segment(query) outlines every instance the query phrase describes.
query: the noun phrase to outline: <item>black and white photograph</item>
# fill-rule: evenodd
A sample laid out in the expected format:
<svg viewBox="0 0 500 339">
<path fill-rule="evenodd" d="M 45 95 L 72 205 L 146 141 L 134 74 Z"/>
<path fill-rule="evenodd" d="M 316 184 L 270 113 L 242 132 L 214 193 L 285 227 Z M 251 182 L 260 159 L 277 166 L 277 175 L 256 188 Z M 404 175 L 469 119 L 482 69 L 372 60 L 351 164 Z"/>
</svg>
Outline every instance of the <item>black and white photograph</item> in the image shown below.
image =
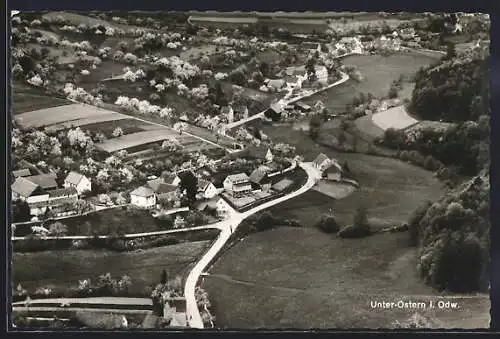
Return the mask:
<svg viewBox="0 0 500 339">
<path fill-rule="evenodd" d="M 489 14 L 456 12 L 360 12 L 86 11 L 14 11 L 10 12 L 10 168 L 8 181 L 11 208 L 8 232 L 11 241 L 10 276 L 10 327 L 12 331 L 132 330 L 387 329 L 486 329 L 490 327 L 490 39 Z"/>
</svg>

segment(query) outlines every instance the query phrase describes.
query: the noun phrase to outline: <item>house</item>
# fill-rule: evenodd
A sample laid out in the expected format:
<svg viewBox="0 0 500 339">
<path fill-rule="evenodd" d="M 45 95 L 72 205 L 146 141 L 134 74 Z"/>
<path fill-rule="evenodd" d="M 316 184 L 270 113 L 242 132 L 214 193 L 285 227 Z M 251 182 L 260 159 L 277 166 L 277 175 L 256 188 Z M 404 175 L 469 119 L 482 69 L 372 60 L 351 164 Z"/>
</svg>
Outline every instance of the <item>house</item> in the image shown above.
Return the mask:
<svg viewBox="0 0 500 339">
<path fill-rule="evenodd" d="M 328 71 L 326 67 L 322 65 L 318 66 L 319 65 L 315 66 L 315 74 L 318 82 L 323 83 L 327 83 L 328 79 Z"/>
<path fill-rule="evenodd" d="M 222 198 L 219 198 L 217 201 L 216 206 L 216 210 L 218 215 L 221 216 L 225 216 L 231 209 L 231 208 L 228 202 Z"/>
<path fill-rule="evenodd" d="M 162 175 L 163 179 L 163 181 L 167 184 L 173 185 L 178 187 L 181 181 L 180 177 L 176 174 L 164 174 L 166 175 Z"/>
<path fill-rule="evenodd" d="M 326 168 L 322 174 L 322 177 L 328 180 L 335 181 L 340 181 L 342 177 L 342 167 L 335 162 L 331 162 L 333 163 L 327 168 Z"/>
<path fill-rule="evenodd" d="M 265 111 L 264 115 L 268 118 L 274 120 L 278 120 L 280 119 L 283 112 L 282 106 L 277 103 L 273 103 L 275 104 L 271 104 L 269 108 Z"/>
<path fill-rule="evenodd" d="M 77 191 L 80 196 L 83 193 L 91 191 L 91 183 L 90 179 L 86 177 L 86 176 L 73 171 L 71 171 L 64 180 L 63 187 L 66 188 L 74 187 Z"/>
<path fill-rule="evenodd" d="M 188 327 L 188 322 L 186 310 L 186 299 L 183 297 L 170 297 L 165 300 L 164 308 L 163 313 L 164 318 L 170 320 L 170 327 L 181 327 L 183 328 Z"/>
<path fill-rule="evenodd" d="M 171 201 L 176 199 L 179 197 L 179 193 L 178 186 L 166 183 L 164 181 L 162 178 L 156 178 L 158 179 L 151 180 L 147 182 L 147 187 L 152 189 L 156 195 L 156 199 L 158 200 Z"/>
<path fill-rule="evenodd" d="M 226 117 L 228 123 L 230 123 L 234 122 L 234 111 L 231 105 L 227 106 L 223 106 L 221 109 L 221 115 L 225 117 Z"/>
<path fill-rule="evenodd" d="M 200 197 L 206 199 L 210 199 L 217 195 L 217 189 L 213 183 L 207 180 L 201 179 L 199 180 L 198 181 L 198 193 Z"/>
<path fill-rule="evenodd" d="M 58 186 L 55 179 L 57 177 L 53 174 L 39 174 L 41 175 L 36 175 L 25 177 L 24 178 L 39 186 L 40 186 L 41 189 L 46 190 L 56 189 Z"/>
<path fill-rule="evenodd" d="M 218 198 L 216 197 L 213 198 L 201 201 L 197 206 L 197 210 L 201 212 L 206 210 L 209 209 L 216 211 L 217 209 L 217 204 Z"/>
<path fill-rule="evenodd" d="M 270 148 L 260 145 L 262 146 L 254 146 L 246 148 L 243 152 L 250 158 L 262 160 L 268 163 L 272 162 L 274 158 L 274 156 Z"/>
<path fill-rule="evenodd" d="M 241 197 L 248 194 L 252 191 L 252 187 L 247 174 L 243 173 L 236 174 L 227 176 L 223 183 L 224 189 L 230 194 L 235 197 Z"/>
<path fill-rule="evenodd" d="M 29 197 L 33 195 L 40 194 L 42 191 L 41 187 L 29 180 L 24 177 L 18 177 L 11 186 L 12 194 L 12 200 L 20 199 L 25 200 Z"/>
<path fill-rule="evenodd" d="M 331 164 L 331 160 L 324 154 L 323 153 L 319 154 L 313 162 L 313 166 L 317 169 L 321 171 L 323 171 Z"/>
<path fill-rule="evenodd" d="M 286 85 L 286 81 L 282 79 L 269 79 L 266 81 L 266 85 L 268 88 L 278 92 L 282 90 Z"/>
<path fill-rule="evenodd" d="M 261 190 L 264 191 L 268 191 L 271 187 L 271 182 L 268 176 L 268 168 L 261 166 L 253 171 L 250 176 L 249 179 L 251 183 L 258 185 Z"/>
<path fill-rule="evenodd" d="M 156 193 L 150 187 L 142 186 L 136 189 L 130 193 L 130 198 L 131 204 L 141 208 L 153 208 L 156 204 L 156 198 L 157 200 Z"/>
<path fill-rule="evenodd" d="M 30 170 L 28 169 L 20 169 L 12 172 L 14 178 L 23 177 L 31 176 Z"/>
<path fill-rule="evenodd" d="M 300 102 L 296 102 L 295 105 L 299 110 L 303 112 L 307 112 L 311 111 L 311 106 L 308 105 L 304 103 L 299 101 Z"/>
<path fill-rule="evenodd" d="M 44 194 L 32 196 L 27 199 L 27 202 L 30 208 L 30 214 L 36 216 L 43 214 L 49 209 L 56 213 L 68 211 L 64 208 L 69 206 L 70 210 L 74 210 L 72 205 L 78 201 L 78 193 L 75 187 L 71 187 L 69 188 L 64 188 L 56 189 Z"/>
</svg>

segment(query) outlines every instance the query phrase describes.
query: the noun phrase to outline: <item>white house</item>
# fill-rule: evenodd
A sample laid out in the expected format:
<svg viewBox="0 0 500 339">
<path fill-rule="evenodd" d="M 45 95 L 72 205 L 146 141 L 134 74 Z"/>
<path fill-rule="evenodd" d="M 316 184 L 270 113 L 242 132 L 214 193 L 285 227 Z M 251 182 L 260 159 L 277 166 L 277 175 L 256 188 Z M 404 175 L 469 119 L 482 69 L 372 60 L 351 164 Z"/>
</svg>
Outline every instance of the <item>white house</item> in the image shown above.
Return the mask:
<svg viewBox="0 0 500 339">
<path fill-rule="evenodd" d="M 63 187 L 66 188 L 74 187 L 77 191 L 80 196 L 82 193 L 91 191 L 91 180 L 84 175 L 78 173 L 73 171 L 71 171 L 67 176 L 64 181 Z"/>
<path fill-rule="evenodd" d="M 221 198 L 217 200 L 216 207 L 217 213 L 219 216 L 223 216 L 225 215 L 229 212 L 231 208 L 228 202 L 226 201 L 222 198 Z"/>
<path fill-rule="evenodd" d="M 331 161 L 325 154 L 321 153 L 322 154 L 319 154 L 313 162 L 313 166 L 317 169 L 321 171 L 323 171 L 330 166 L 332 162 Z"/>
<path fill-rule="evenodd" d="M 252 186 L 248 176 L 244 173 L 240 173 L 238 174 L 230 175 L 224 180 L 223 185 L 224 189 L 230 194 L 235 197 L 240 197 L 246 195 L 252 191 Z"/>
<path fill-rule="evenodd" d="M 209 181 L 205 180 L 199 180 L 198 183 L 198 193 L 200 197 L 200 198 L 209 199 L 213 198 L 218 193 L 217 189 L 213 183 Z"/>
<path fill-rule="evenodd" d="M 136 189 L 130 193 L 131 204 L 141 208 L 153 208 L 156 204 L 156 195 L 154 191 L 150 187 L 141 186 Z"/>
<path fill-rule="evenodd" d="M 326 67 L 321 65 L 322 66 L 316 66 L 315 69 L 315 74 L 318 82 L 323 83 L 327 83 L 328 79 L 328 71 Z"/>
</svg>

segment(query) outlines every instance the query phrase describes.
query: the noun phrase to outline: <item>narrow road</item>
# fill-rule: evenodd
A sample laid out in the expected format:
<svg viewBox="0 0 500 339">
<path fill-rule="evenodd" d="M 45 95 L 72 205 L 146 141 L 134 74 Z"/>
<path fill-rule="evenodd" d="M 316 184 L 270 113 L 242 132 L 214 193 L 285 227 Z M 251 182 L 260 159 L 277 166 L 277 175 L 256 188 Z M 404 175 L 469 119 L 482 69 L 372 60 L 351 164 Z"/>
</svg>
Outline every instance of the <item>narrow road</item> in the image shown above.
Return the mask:
<svg viewBox="0 0 500 339">
<path fill-rule="evenodd" d="M 29 305 L 32 306 L 39 304 L 53 304 L 57 305 L 66 304 L 64 305 L 82 304 L 113 305 L 152 306 L 152 302 L 151 298 L 118 297 L 89 297 L 87 298 L 54 298 L 40 299 L 30 300 Z M 24 306 L 26 301 L 20 301 L 18 302 L 13 302 L 12 305 L 15 306 Z"/>
<path fill-rule="evenodd" d="M 313 187 L 316 182 L 316 170 L 311 163 L 300 163 L 299 166 L 306 171 L 308 178 L 306 183 L 299 189 L 289 194 L 274 200 L 265 203 L 245 212 L 241 213 L 234 210 L 230 211 L 230 216 L 225 220 L 217 224 L 221 231 L 219 237 L 210 248 L 193 268 L 189 274 L 186 281 L 184 292 L 186 300 L 186 311 L 189 323 L 189 327 L 194 328 L 203 328 L 204 326 L 197 304 L 195 296 L 195 289 L 200 276 L 216 255 L 223 247 L 232 234 L 244 219 L 258 212 L 285 201 L 293 198 L 304 193 Z"/>
</svg>

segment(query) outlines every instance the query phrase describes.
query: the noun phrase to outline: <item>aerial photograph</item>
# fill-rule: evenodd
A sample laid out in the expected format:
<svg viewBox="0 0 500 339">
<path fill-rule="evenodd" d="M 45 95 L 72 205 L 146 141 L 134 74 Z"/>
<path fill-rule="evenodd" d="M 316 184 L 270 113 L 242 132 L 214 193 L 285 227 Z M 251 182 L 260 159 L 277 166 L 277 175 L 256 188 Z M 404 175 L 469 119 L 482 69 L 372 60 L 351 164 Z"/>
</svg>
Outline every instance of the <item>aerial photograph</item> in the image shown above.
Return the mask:
<svg viewBox="0 0 500 339">
<path fill-rule="evenodd" d="M 484 329 L 490 327 L 490 80 L 489 75 L 490 17 L 484 13 L 336 12 L 235 12 L 199 11 L 180 12 L 12 11 L 10 21 L 10 88 L 11 170 L 9 179 L 11 206 L 8 234 L 11 240 L 10 283 L 10 331 L 130 330 L 387 329 Z"/>
</svg>

